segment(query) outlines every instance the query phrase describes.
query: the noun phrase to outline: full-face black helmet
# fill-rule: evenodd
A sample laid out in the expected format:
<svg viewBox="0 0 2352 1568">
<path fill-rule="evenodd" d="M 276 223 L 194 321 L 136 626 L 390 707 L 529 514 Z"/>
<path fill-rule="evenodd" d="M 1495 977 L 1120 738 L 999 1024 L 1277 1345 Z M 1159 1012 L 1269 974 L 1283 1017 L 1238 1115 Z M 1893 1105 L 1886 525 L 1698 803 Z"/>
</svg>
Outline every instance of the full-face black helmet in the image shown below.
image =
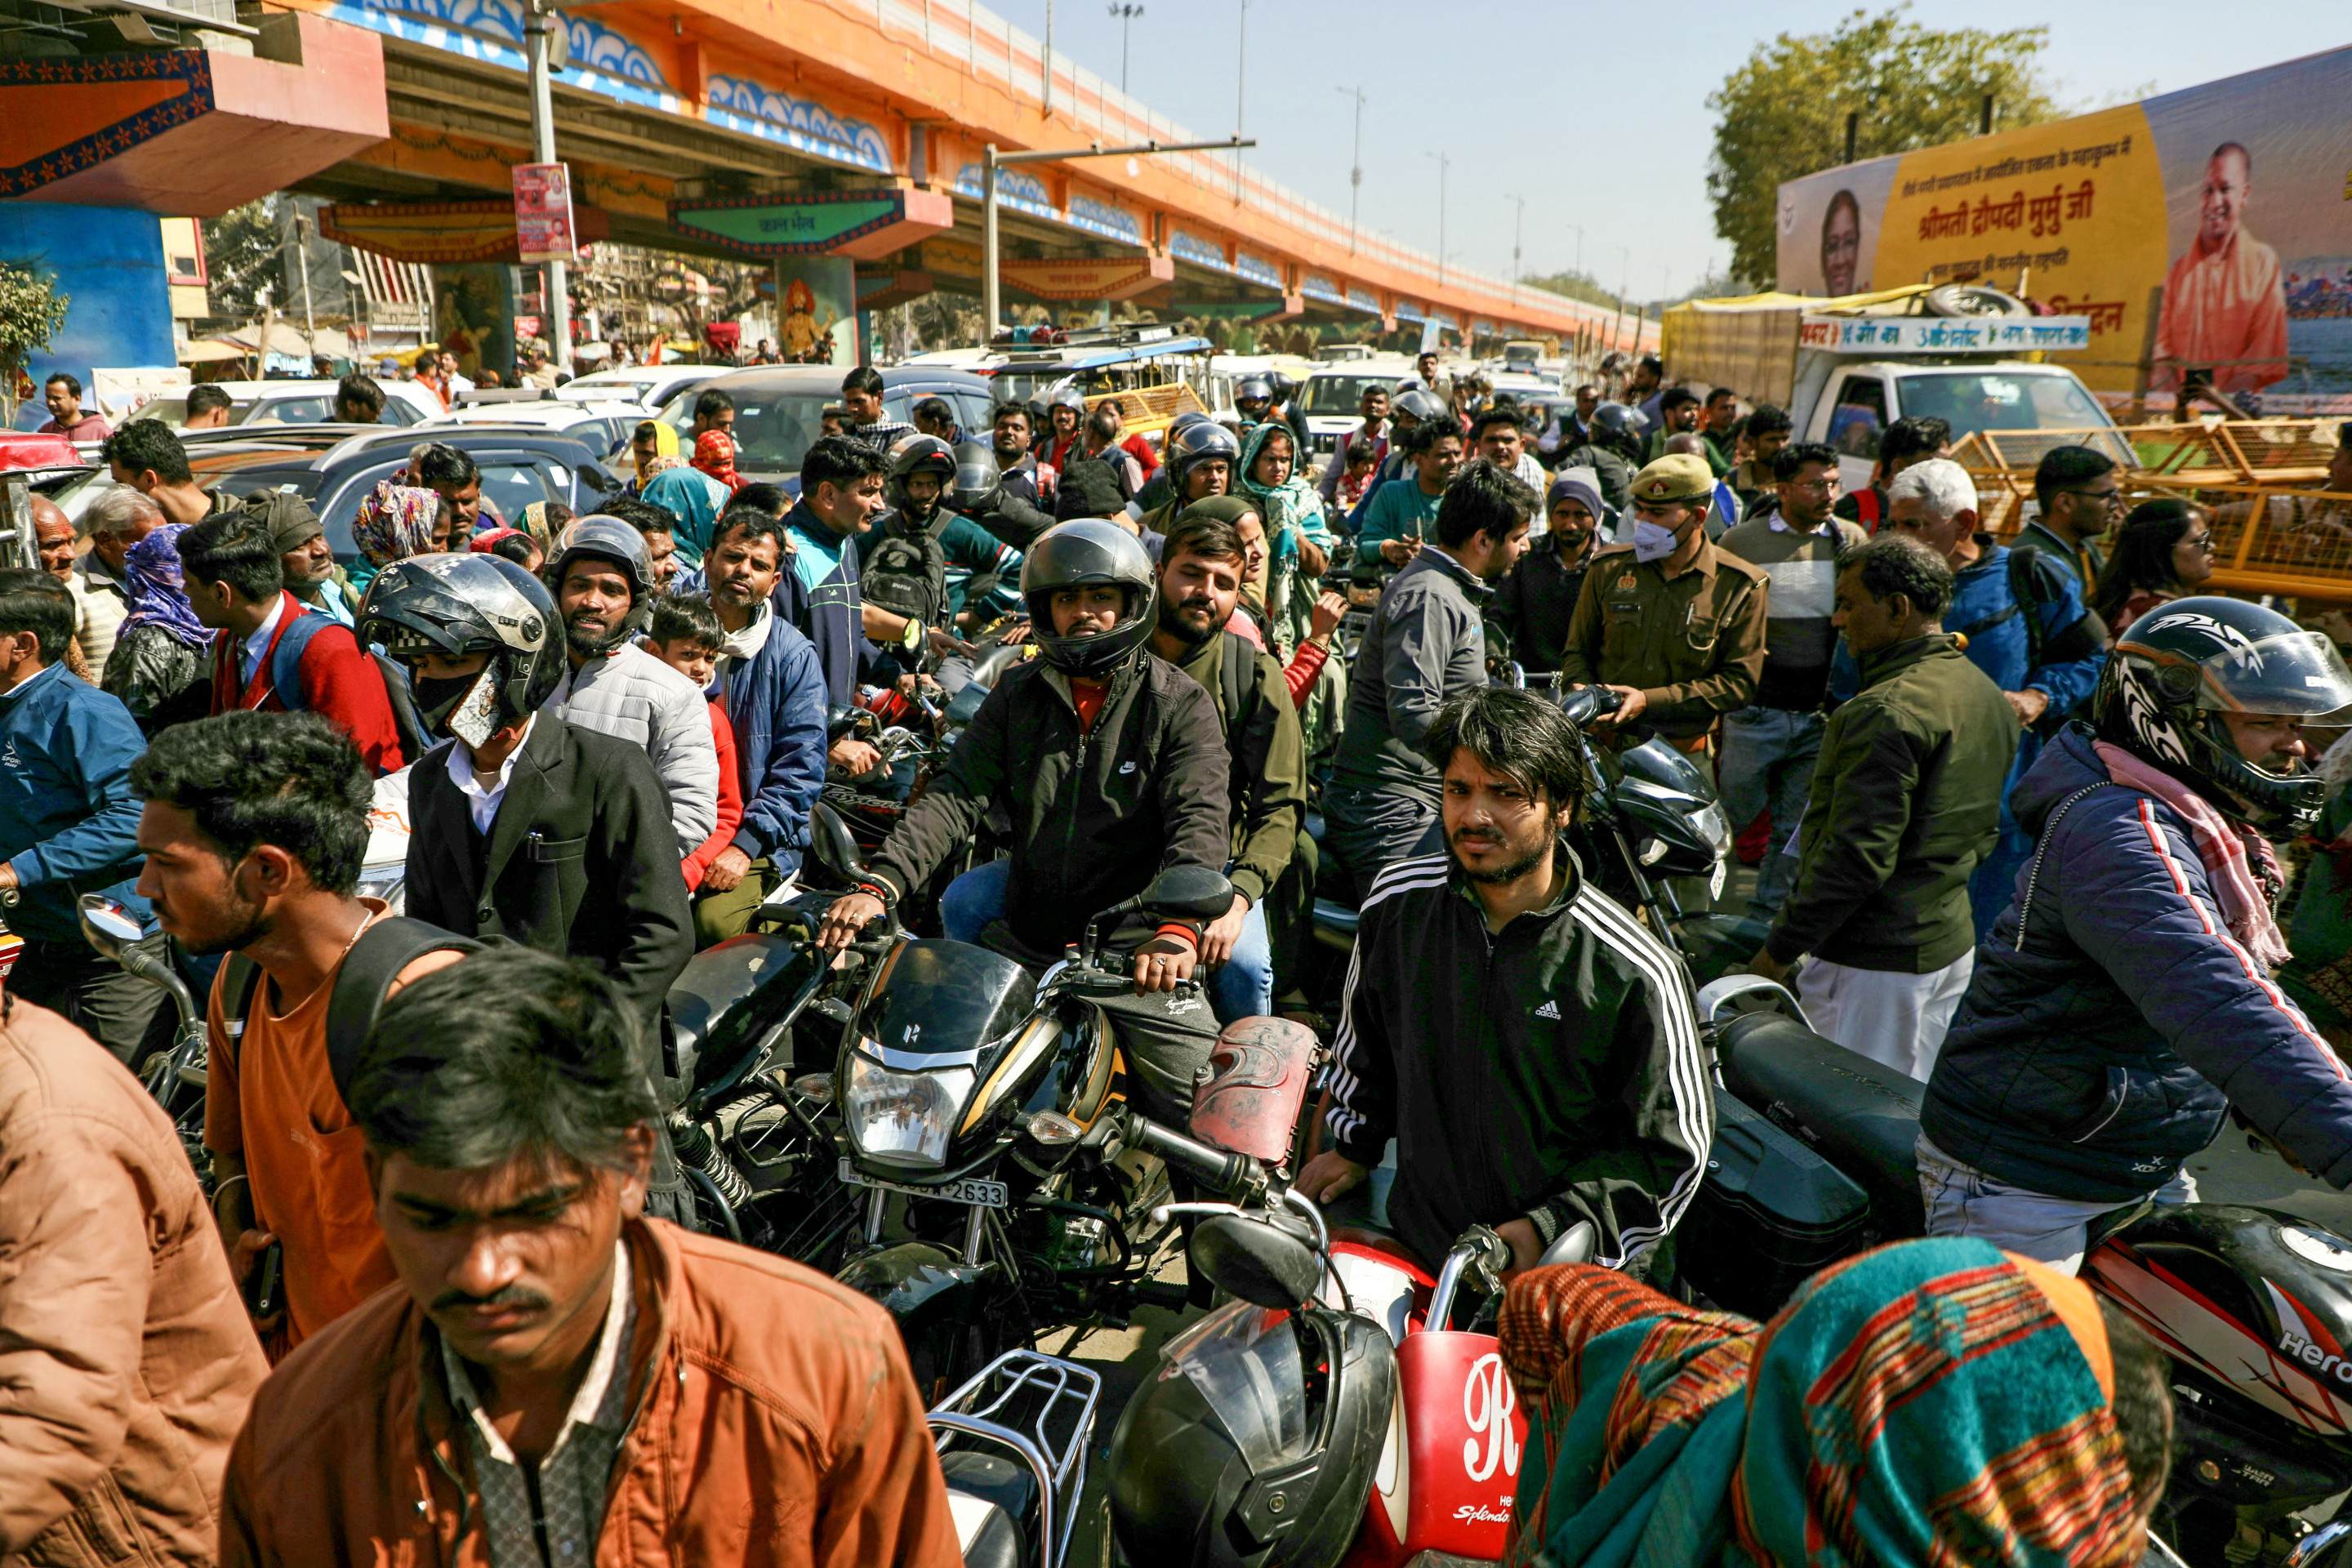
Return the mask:
<svg viewBox="0 0 2352 1568">
<path fill-rule="evenodd" d="M 1097 519 L 1081 519 L 1059 524 L 1035 540 L 1023 562 L 1021 592 L 1034 626 L 1033 637 L 1046 662 L 1067 674 L 1094 677 L 1115 668 L 1149 639 L 1155 619 L 1154 598 L 1156 581 L 1150 557 L 1137 539 L 1117 524 Z M 1051 597 L 1056 591 L 1098 584 L 1115 586 L 1124 594 L 1119 618 L 1108 631 L 1090 636 L 1055 636 Z"/>
<path fill-rule="evenodd" d="M 2352 706 L 2352 674 L 2329 639 L 2266 607 L 2224 596 L 2194 596 L 2159 605 L 2127 626 L 2110 654 L 2093 701 L 2093 722 L 2102 738 L 2181 779 L 2229 816 L 2268 832 L 2305 831 L 2325 805 L 2326 785 L 2318 775 L 2290 762 L 2285 772 L 2252 763 L 2240 752 L 2225 721 L 2225 714 L 2276 716 L 2310 723 Z"/>
<path fill-rule="evenodd" d="M 994 508 L 1001 483 L 1001 473 L 992 447 L 986 441 L 967 439 L 953 451 L 954 471 L 950 491 L 943 503 L 967 515 L 985 515 Z"/>
<path fill-rule="evenodd" d="M 464 688 L 430 700 L 426 688 L 418 689 L 420 716 L 429 731 L 452 733 L 476 746 L 498 729 L 537 711 L 554 691 L 564 664 L 556 606 L 543 584 L 520 564 L 491 553 L 413 556 L 386 565 L 373 580 L 354 618 L 360 641 L 383 647 L 391 657 L 412 666 L 430 652 L 460 658 L 479 651 L 489 657 L 478 678 Z"/>
</svg>

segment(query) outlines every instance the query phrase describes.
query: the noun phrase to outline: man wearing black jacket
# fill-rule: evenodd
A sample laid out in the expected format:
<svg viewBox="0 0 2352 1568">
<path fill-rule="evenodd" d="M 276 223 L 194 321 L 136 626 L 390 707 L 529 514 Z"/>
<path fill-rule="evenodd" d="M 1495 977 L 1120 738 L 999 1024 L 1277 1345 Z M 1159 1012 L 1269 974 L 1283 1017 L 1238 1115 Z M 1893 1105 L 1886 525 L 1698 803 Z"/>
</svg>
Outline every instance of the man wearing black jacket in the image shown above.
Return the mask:
<svg viewBox="0 0 2352 1568">
<path fill-rule="evenodd" d="M 643 747 L 577 728 L 541 708 L 563 668 L 560 619 L 545 589 L 517 563 L 480 553 L 395 562 L 371 586 L 360 633 L 413 666 L 418 708 L 430 730 L 454 738 L 416 763 L 409 784 L 412 833 L 406 866 L 406 913 L 465 936 L 508 938 L 520 944 L 591 962 L 614 979 L 636 1012 L 650 1066 L 658 1045 L 665 996 L 693 952 L 693 929 L 667 798 Z"/>
<path fill-rule="evenodd" d="M 1524 691 L 1491 687 L 1449 700 L 1428 734 L 1425 750 L 1443 775 L 1445 854 L 1399 860 L 1374 880 L 1363 903 L 1335 1047 L 1328 1147 L 1303 1168 L 1297 1186 L 1324 1203 L 1359 1184 L 1392 1135 L 1399 1144 L 1389 1223 L 1409 1249 L 1431 1265 L 1472 1225 L 1494 1227 L 1522 1270 L 1577 1223 L 1595 1227 L 1591 1261 L 1650 1280 L 1672 1274 L 1668 1237 L 1696 1193 L 1713 1131 L 1713 1109 L 1693 1005 L 1680 963 L 1626 910 L 1590 883 L 1560 837 L 1583 794 L 1570 723 L 1557 707 Z"/>
<path fill-rule="evenodd" d="M 1023 947 L 1054 955 L 1079 939 L 1091 917 L 1142 890 L 1162 868 L 1187 864 L 1222 870 L 1230 856 L 1229 756 L 1213 698 L 1196 682 L 1145 647 L 1155 624 L 1152 567 L 1139 542 L 1115 524 L 1097 520 L 1067 522 L 1042 538 L 1025 561 L 1022 585 L 1043 658 L 1011 668 L 990 693 L 946 765 L 873 858 L 871 884 L 835 901 L 818 932 L 820 950 L 837 951 L 932 873 L 1000 802 L 1012 817 L 1012 858 L 975 868 L 950 884 L 940 904 L 949 937 L 971 942 L 1000 917 Z M 1134 952 L 1138 991 L 1170 991 L 1193 974 L 1202 932 L 1185 922 L 1167 922 Z M 1189 1104 L 1192 1062 L 1143 1060 L 1137 1064 L 1163 1097 Z"/>
</svg>

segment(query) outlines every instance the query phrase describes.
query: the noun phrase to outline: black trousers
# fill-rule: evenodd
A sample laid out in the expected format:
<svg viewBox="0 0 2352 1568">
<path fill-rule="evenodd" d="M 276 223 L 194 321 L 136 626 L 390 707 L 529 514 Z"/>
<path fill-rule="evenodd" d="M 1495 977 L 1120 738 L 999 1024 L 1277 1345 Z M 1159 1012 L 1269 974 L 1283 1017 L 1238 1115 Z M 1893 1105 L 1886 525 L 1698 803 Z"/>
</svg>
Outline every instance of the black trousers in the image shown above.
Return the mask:
<svg viewBox="0 0 2352 1568">
<path fill-rule="evenodd" d="M 63 1015 L 135 1071 L 141 1041 L 167 998 L 162 990 L 132 976 L 82 941 L 58 942 L 28 938 L 6 983 L 8 993 Z M 160 931 L 143 940 L 139 945 L 163 960 L 165 938 Z"/>
</svg>

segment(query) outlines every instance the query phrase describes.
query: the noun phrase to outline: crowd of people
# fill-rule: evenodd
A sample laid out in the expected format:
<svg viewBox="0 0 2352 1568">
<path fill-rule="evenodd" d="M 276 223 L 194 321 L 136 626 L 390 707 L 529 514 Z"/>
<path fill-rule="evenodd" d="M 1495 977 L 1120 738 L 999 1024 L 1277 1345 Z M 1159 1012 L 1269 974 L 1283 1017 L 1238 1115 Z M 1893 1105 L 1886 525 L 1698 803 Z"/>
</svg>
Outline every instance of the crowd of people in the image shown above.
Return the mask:
<svg viewBox="0 0 2352 1568">
<path fill-rule="evenodd" d="M 1873 1280 L 1932 1296 L 1995 1245 L 2005 1285 L 2064 1326 L 2048 1343 L 2083 1354 L 2021 1422 L 2125 1405 L 2126 1331 L 2067 1341 L 2087 1226 L 2191 1188 L 2183 1168 L 2233 1107 L 2305 1170 L 2352 1186 L 2352 751 L 2314 759 L 2352 704 L 2341 655 L 2284 614 L 2206 593 L 2213 522 L 2178 500 L 2126 510 L 2108 458 L 2061 446 L 2042 458 L 2033 523 L 2007 543 L 1936 420 L 1900 420 L 1880 444 L 1871 485 L 1840 489 L 1840 455 L 1728 389 L 1667 383 L 1643 362 L 1621 399 L 1593 384 L 1555 416 L 1441 371 L 1364 392 L 1360 420 L 1319 474 L 1289 387 L 1250 380 L 1236 418 L 1181 417 L 1155 445 L 1108 401 L 1009 402 L 966 433 L 943 404 L 894 420 L 862 367 L 847 375 L 795 492 L 736 472 L 723 389 L 697 396 L 683 434 L 656 420 L 635 431 L 627 492 L 575 519 L 552 503 L 504 519 L 463 450 L 427 441 L 352 525 L 357 561 L 339 562 L 299 495 L 206 493 L 160 422 L 105 437 L 112 484 L 78 521 L 35 503 L 39 566 L 0 573 L 0 900 L 23 946 L 0 1026 L 0 1249 L 36 1261 L 0 1281 L 0 1555 L 82 1544 L 130 1509 L 159 1559 L 304 1563 L 397 1540 L 502 1564 L 670 1556 L 701 1562 L 954 1563 L 957 1544 L 919 1398 L 887 1316 L 854 1291 L 660 1218 L 682 1209 L 654 1083 L 667 991 L 697 950 L 748 930 L 803 876 L 813 814 L 828 783 L 887 790 L 890 770 L 855 726 L 836 721 L 879 691 L 919 693 L 982 639 L 1023 646 L 815 944 L 830 952 L 919 901 L 950 936 L 1045 961 L 1164 867 L 1226 874 L 1223 914 L 1160 921 L 1134 951 L 1139 992 L 1201 986 L 1224 1022 L 1309 1004 L 1298 988 L 1316 893 L 1360 912 L 1334 1026 L 1320 1143 L 1297 1185 L 1342 1201 L 1395 1145 L 1388 1223 L 1425 1258 L 1472 1224 L 1496 1229 L 1517 1273 L 1579 1226 L 1625 1290 L 1550 1280 L 1513 1311 L 1543 1321 L 1557 1367 L 1674 1304 L 1674 1231 L 1706 1179 L 1709 1074 L 1685 956 L 1579 860 L 1589 779 L 1557 692 L 1599 689 L 1604 748 L 1654 735 L 1710 773 L 1757 865 L 1744 968 L 1786 983 L 1829 1038 L 1927 1085 L 1919 1149 L 1933 1252 L 1865 1262 L 1792 1308 L 1819 1357 Z M 80 937 L 76 901 L 116 900 L 210 990 L 206 1204 L 172 1127 L 122 1068 L 155 1045 L 162 994 Z M 2146 1518 L 2146 1446 L 2120 1439 L 2087 1488 L 2118 1541 Z M 1133 1096 L 1180 1119 L 1201 1062 L 1135 1045 Z M 406 829 L 404 921 L 370 887 L 370 823 Z M 2313 837 L 2287 929 L 2274 846 Z M 991 820 L 1001 857 L 949 875 Z"/>
</svg>

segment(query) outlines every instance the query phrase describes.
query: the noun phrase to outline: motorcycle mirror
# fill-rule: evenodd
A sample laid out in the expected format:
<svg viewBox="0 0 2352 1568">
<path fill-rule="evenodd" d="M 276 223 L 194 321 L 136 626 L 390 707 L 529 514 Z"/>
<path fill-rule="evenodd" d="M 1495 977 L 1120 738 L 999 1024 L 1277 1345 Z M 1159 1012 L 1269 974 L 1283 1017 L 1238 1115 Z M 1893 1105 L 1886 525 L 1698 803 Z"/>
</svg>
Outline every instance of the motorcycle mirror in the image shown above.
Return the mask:
<svg viewBox="0 0 2352 1568">
<path fill-rule="evenodd" d="M 1568 1228 L 1539 1256 L 1538 1267 L 1569 1263 L 1588 1263 L 1592 1259 L 1597 1236 L 1596 1227 L 1589 1221 L 1580 1220 Z"/>
<path fill-rule="evenodd" d="M 120 962 L 124 950 L 142 940 L 144 933 L 142 922 L 120 902 L 98 893 L 85 893 L 78 900 L 79 927 L 91 948 L 110 962 Z"/>
<path fill-rule="evenodd" d="M 1310 1245 L 1286 1225 L 1228 1212 L 1203 1218 L 1196 1228 L 1188 1251 L 1192 1264 L 1219 1289 L 1257 1306 L 1277 1310 L 1297 1309 L 1312 1297 L 1322 1275 L 1322 1262 Z"/>
<path fill-rule="evenodd" d="M 1164 869 L 1145 890 L 1139 900 L 1143 907 L 1160 912 L 1181 915 L 1206 921 L 1224 915 L 1231 907 L 1234 895 L 1231 883 L 1223 874 L 1202 866 L 1181 865 Z"/>
<path fill-rule="evenodd" d="M 867 875 L 858 847 L 845 820 L 829 805 L 820 800 L 814 808 L 811 820 L 811 847 L 822 867 L 843 881 L 865 880 Z"/>
</svg>

